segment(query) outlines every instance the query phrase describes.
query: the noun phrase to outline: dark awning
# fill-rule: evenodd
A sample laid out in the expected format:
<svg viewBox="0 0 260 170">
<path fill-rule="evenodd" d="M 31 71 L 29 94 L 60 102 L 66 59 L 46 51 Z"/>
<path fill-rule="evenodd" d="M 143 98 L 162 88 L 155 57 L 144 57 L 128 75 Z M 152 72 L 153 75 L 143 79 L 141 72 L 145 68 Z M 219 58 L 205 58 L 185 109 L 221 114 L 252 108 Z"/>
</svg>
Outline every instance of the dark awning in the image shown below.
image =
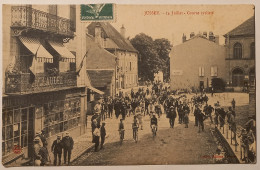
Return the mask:
<svg viewBox="0 0 260 170">
<path fill-rule="evenodd" d="M 53 63 L 53 56 L 44 48 L 40 42 L 40 40 L 39 38 L 35 38 L 29 37 L 20 36 L 19 38 L 20 40 L 28 50 L 30 50 L 35 56 L 36 54 L 37 60 L 49 63 Z"/>
<path fill-rule="evenodd" d="M 63 45 L 64 44 L 60 42 L 48 41 L 48 42 L 53 48 L 56 52 L 60 54 L 60 55 L 63 59 L 65 61 L 71 62 L 75 62 L 75 56 Z"/>
</svg>

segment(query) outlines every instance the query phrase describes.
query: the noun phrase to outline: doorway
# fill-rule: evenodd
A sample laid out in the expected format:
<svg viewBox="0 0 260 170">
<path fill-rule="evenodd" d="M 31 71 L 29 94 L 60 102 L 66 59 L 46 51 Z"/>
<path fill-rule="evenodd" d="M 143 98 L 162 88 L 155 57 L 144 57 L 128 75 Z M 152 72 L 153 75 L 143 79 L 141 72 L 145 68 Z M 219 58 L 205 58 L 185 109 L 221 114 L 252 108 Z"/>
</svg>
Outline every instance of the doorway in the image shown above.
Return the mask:
<svg viewBox="0 0 260 170">
<path fill-rule="evenodd" d="M 201 93 L 202 92 L 204 88 L 204 81 L 200 81 L 200 87 L 199 85 L 200 88 Z"/>
</svg>

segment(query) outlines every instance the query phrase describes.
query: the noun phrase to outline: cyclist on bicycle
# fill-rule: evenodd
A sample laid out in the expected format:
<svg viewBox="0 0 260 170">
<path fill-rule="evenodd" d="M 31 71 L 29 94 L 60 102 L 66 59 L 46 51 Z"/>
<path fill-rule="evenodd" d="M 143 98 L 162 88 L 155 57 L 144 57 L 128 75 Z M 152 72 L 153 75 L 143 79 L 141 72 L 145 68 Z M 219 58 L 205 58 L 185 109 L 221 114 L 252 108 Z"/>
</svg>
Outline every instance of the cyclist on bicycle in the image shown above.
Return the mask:
<svg viewBox="0 0 260 170">
<path fill-rule="evenodd" d="M 133 134 L 133 138 L 135 141 L 135 137 L 136 137 L 139 126 L 139 124 L 136 116 L 134 116 L 133 125 L 132 123 Z"/>
<path fill-rule="evenodd" d="M 155 103 L 155 111 L 158 115 L 158 118 L 160 118 L 161 112 L 161 106 L 159 102 L 157 100 Z"/>
<path fill-rule="evenodd" d="M 124 126 L 123 119 L 120 119 L 119 127 L 119 131 L 118 129 L 120 136 L 122 132 L 122 139 L 124 139 L 124 129 L 125 131 Z"/>
<path fill-rule="evenodd" d="M 154 125 L 155 127 L 155 131 L 157 131 L 158 123 L 157 119 L 155 114 L 153 112 L 153 117 L 151 118 L 150 125 L 151 129 Z"/>
</svg>

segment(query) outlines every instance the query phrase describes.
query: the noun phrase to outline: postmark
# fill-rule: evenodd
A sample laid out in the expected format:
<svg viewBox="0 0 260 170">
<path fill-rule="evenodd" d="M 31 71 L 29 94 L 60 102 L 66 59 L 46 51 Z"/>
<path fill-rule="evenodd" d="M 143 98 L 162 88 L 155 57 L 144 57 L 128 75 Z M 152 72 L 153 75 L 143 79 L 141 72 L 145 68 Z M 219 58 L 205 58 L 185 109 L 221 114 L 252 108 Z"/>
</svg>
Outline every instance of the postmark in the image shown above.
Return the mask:
<svg viewBox="0 0 260 170">
<path fill-rule="evenodd" d="M 13 153 L 18 154 L 20 154 L 22 151 L 22 149 L 20 145 L 15 145 L 13 148 Z"/>
<path fill-rule="evenodd" d="M 80 13 L 80 17 L 81 21 L 90 22 L 97 21 L 101 22 L 100 21 L 108 22 L 106 21 L 115 21 L 115 4 L 114 4 L 108 3 L 110 4 L 81 4 L 80 9 L 81 9 Z"/>
</svg>

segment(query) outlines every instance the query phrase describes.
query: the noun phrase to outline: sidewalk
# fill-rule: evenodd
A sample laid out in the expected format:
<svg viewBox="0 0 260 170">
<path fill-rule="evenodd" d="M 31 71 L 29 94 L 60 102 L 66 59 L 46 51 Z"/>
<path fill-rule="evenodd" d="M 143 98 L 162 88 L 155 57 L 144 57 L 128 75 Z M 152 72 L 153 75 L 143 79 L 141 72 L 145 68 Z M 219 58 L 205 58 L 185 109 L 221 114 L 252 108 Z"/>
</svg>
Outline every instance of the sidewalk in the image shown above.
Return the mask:
<svg viewBox="0 0 260 170">
<path fill-rule="evenodd" d="M 79 136 L 78 137 L 74 139 L 74 146 L 72 152 L 71 158 L 71 162 L 72 162 L 79 157 L 85 152 L 88 150 L 92 149 L 94 145 L 94 143 L 92 143 L 92 136 L 91 127 L 88 127 L 87 130 L 86 134 Z M 92 122 L 88 122 L 88 125 L 92 124 L 90 123 Z M 53 158 L 51 158 L 53 164 Z M 63 159 L 62 157 L 62 161 L 63 163 Z M 53 154 L 52 155 L 53 157 Z"/>
</svg>

